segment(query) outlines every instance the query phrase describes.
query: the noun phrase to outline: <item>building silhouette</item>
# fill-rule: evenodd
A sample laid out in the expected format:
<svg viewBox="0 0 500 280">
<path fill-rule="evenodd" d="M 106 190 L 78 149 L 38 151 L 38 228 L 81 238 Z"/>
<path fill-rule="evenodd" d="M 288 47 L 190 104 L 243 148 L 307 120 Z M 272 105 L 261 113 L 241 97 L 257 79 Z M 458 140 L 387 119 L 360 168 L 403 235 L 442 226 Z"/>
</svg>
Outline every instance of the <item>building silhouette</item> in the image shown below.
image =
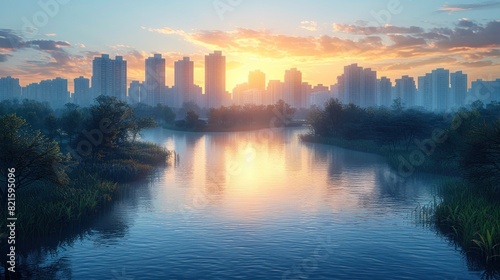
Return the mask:
<svg viewBox="0 0 500 280">
<path fill-rule="evenodd" d="M 102 54 L 102 56 L 94 58 L 93 63 L 93 69 L 91 81 L 92 81 L 91 87 L 92 93 L 95 97 L 102 95 L 112 96 L 125 101 L 127 94 L 127 61 L 123 60 L 123 56 L 116 56 L 115 60 L 111 59 L 108 54 Z"/>
<path fill-rule="evenodd" d="M 145 76 L 144 87 L 145 91 L 142 95 L 143 99 L 143 102 L 152 106 L 156 106 L 158 104 L 163 104 L 166 102 L 165 89 L 166 83 L 165 85 L 166 74 L 165 69 L 166 65 L 166 61 L 161 54 L 154 54 L 154 57 L 148 57 L 145 61 Z"/>
<path fill-rule="evenodd" d="M 188 57 L 184 57 L 183 59 L 175 62 L 174 69 L 174 90 L 175 98 L 174 106 L 180 108 L 184 102 L 192 102 L 197 103 L 197 95 L 200 94 L 197 88 L 194 83 L 194 62 Z"/>
<path fill-rule="evenodd" d="M 379 106 L 383 106 L 388 107 L 392 105 L 394 98 L 393 99 L 392 88 L 392 83 L 390 79 L 386 77 L 381 77 L 377 82 L 377 103 Z"/>
<path fill-rule="evenodd" d="M 222 55 L 222 51 L 215 51 L 215 52 L 205 56 L 205 92 L 207 100 L 207 104 L 208 108 L 217 108 L 221 106 L 227 102 L 229 98 L 228 94 L 226 92 L 226 57 Z"/>
<path fill-rule="evenodd" d="M 415 82 L 413 77 L 409 77 L 408 75 L 403 75 L 400 79 L 396 79 L 395 84 L 394 90 L 394 94 L 397 98 L 401 98 L 401 100 L 405 106 L 406 107 L 412 107 L 416 106 L 417 95 L 416 97 L 417 90 Z"/>
<path fill-rule="evenodd" d="M 0 100 L 4 100 L 21 99 L 22 89 L 20 85 L 19 79 L 15 78 L 10 77 L 12 76 L 8 76 L 6 77 L 0 78 Z"/>
<path fill-rule="evenodd" d="M 449 97 L 450 75 L 448 70 L 441 68 L 439 68 L 432 71 L 431 75 L 432 75 L 432 93 L 433 101 L 433 110 L 440 112 L 448 110 L 450 108 L 449 103 L 450 98 Z"/>
<path fill-rule="evenodd" d="M 284 79 L 284 101 L 293 107 L 298 108 L 304 108 L 306 102 L 305 97 L 305 93 L 303 93 L 302 78 L 302 73 L 295 68 L 291 69 L 286 71 Z"/>
<path fill-rule="evenodd" d="M 87 78 L 85 78 L 82 76 L 79 77 L 74 79 L 74 92 L 72 98 L 72 102 L 80 106 L 84 107 L 88 106 L 92 103 L 94 98 L 91 94 L 90 87 L 90 80 Z"/>
<path fill-rule="evenodd" d="M 427 73 L 426 75 L 418 77 L 418 88 L 419 104 L 420 104 L 427 110 L 432 111 L 434 107 L 433 101 L 432 84 L 432 75 L 431 73 Z"/>
<path fill-rule="evenodd" d="M 450 74 L 450 95 L 451 99 L 450 105 L 458 107 L 463 107 L 465 104 L 468 88 L 468 76 L 461 71 L 459 71 Z"/>
</svg>

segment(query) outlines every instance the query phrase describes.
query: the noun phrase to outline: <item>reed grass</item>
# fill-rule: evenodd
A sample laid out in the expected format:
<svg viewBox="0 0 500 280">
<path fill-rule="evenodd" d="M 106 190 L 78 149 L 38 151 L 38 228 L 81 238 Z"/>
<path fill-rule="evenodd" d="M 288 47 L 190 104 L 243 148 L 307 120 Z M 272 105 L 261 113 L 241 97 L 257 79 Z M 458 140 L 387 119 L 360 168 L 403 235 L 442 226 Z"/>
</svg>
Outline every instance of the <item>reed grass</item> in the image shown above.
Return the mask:
<svg viewBox="0 0 500 280">
<path fill-rule="evenodd" d="M 480 258 L 484 264 L 496 266 L 500 265 L 500 204 L 498 198 L 498 194 L 486 187 L 479 187 L 464 181 L 459 182 L 448 182 L 438 189 L 438 196 L 441 200 L 435 201 L 427 208 L 423 208 L 418 210 L 420 217 L 422 217 L 421 221 L 433 222 L 440 230 L 448 236 L 467 253 Z"/>
</svg>

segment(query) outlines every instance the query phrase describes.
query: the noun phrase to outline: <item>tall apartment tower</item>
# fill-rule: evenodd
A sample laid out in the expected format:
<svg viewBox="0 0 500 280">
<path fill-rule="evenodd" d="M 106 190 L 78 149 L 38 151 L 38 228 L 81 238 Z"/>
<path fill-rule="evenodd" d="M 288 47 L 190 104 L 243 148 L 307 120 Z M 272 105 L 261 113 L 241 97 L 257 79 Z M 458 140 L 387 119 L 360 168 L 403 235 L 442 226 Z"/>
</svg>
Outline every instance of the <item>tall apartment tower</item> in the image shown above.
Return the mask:
<svg viewBox="0 0 500 280">
<path fill-rule="evenodd" d="M 174 80 L 175 78 L 174 87 L 174 93 L 176 97 L 176 104 L 179 108 L 185 102 L 196 102 L 197 97 L 193 89 L 194 85 L 194 62 L 188 57 L 184 57 L 183 59 L 175 62 L 174 69 Z"/>
<path fill-rule="evenodd" d="M 165 82 L 166 76 L 165 71 L 166 61 L 161 54 L 154 54 L 154 56 L 150 57 L 145 60 L 145 81 L 143 86 L 145 90 L 144 95 L 144 102 L 150 105 L 154 106 L 165 103 Z"/>
<path fill-rule="evenodd" d="M 9 76 L 7 77 L 0 78 L 0 100 L 19 99 L 21 99 L 21 91 L 22 93 L 21 87 L 19 81 L 19 79 Z"/>
<path fill-rule="evenodd" d="M 451 84 L 450 91 L 450 95 L 453 105 L 454 106 L 461 107 L 465 105 L 465 103 L 468 87 L 468 76 L 461 71 L 457 71 L 459 72 L 451 73 L 450 76 L 450 80 Z"/>
<path fill-rule="evenodd" d="M 357 64 L 353 64 L 345 67 L 344 66 L 343 83 L 343 99 L 346 104 L 354 104 L 359 106 L 361 102 L 361 81 L 363 73 L 363 68 L 358 66 Z"/>
<path fill-rule="evenodd" d="M 205 92 L 207 99 L 207 104 L 208 108 L 217 108 L 224 104 L 228 98 L 226 91 L 226 57 L 222 55 L 222 51 L 215 51 L 215 52 L 205 56 Z"/>
<path fill-rule="evenodd" d="M 427 110 L 432 111 L 434 106 L 433 104 L 432 85 L 432 73 L 428 73 L 424 76 L 419 76 L 418 79 L 418 95 L 420 99 L 420 104 Z"/>
<path fill-rule="evenodd" d="M 377 73 L 369 68 L 365 68 L 362 73 L 361 80 L 360 104 L 358 105 L 364 108 L 371 107 L 375 107 L 376 105 L 377 80 Z"/>
<path fill-rule="evenodd" d="M 392 90 L 392 83 L 390 79 L 386 77 L 381 77 L 380 80 L 377 80 L 377 103 L 379 106 L 383 106 L 387 107 L 391 106 L 393 101 Z"/>
<path fill-rule="evenodd" d="M 401 98 L 401 100 L 405 105 L 407 107 L 412 107 L 416 105 L 416 94 L 417 90 L 415 82 L 413 77 L 409 77 L 408 75 L 403 75 L 400 79 L 396 79 L 395 90 L 395 96 Z"/>
<path fill-rule="evenodd" d="M 82 76 L 79 77 L 74 79 L 74 87 L 73 102 L 81 106 L 87 106 L 92 103 L 93 99 L 93 98 L 90 93 L 90 80 L 87 78 L 85 78 Z"/>
<path fill-rule="evenodd" d="M 284 79 L 284 101 L 293 107 L 298 108 L 305 108 L 305 98 L 303 98 L 302 75 L 300 71 L 295 68 L 286 71 Z"/>
<path fill-rule="evenodd" d="M 127 61 L 123 60 L 123 56 L 116 56 L 115 60 L 111 59 L 108 54 L 102 54 L 102 56 L 94 58 L 93 63 L 92 86 L 92 91 L 94 96 L 104 95 L 113 96 L 125 101 L 127 94 Z"/>
<path fill-rule="evenodd" d="M 449 70 L 443 69 L 444 68 L 439 68 L 432 71 L 431 76 L 432 74 L 432 85 L 433 107 L 434 111 L 442 112 L 447 110 L 452 107 L 449 104 L 450 99 L 449 97 L 450 77 Z"/>
</svg>

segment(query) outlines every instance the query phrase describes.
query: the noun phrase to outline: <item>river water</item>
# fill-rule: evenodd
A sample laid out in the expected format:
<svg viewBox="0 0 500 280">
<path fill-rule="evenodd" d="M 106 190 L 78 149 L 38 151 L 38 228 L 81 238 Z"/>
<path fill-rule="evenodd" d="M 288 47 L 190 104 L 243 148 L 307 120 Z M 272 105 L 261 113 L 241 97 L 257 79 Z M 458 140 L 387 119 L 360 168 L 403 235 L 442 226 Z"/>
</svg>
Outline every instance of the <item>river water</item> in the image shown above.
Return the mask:
<svg viewBox="0 0 500 280">
<path fill-rule="evenodd" d="M 308 129 L 268 129 L 255 132 L 201 134 L 154 129 L 144 133 L 143 140 L 157 143 L 177 152 L 176 159 L 145 182 L 133 184 L 121 192 L 119 200 L 89 225 L 59 240 L 41 241 L 22 262 L 36 278 L 79 279 L 478 279 L 482 274 L 469 268 L 465 257 L 431 227 L 415 222 L 414 208 L 432 201 L 434 188 L 443 178 L 429 175 L 415 175 L 403 181 L 379 156 L 318 144 L 302 143 L 297 137 Z"/>
</svg>

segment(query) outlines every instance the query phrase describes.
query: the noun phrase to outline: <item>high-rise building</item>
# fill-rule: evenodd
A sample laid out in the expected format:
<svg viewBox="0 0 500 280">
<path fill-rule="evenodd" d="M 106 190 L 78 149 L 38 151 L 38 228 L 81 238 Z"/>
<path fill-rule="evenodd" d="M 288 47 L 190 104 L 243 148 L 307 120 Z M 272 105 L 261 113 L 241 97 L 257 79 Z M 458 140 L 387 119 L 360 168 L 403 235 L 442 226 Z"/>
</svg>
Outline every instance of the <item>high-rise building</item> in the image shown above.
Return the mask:
<svg viewBox="0 0 500 280">
<path fill-rule="evenodd" d="M 284 86 L 284 101 L 293 107 L 298 108 L 304 108 L 306 107 L 303 96 L 305 96 L 303 92 L 302 81 L 302 73 L 295 68 L 285 71 Z"/>
<path fill-rule="evenodd" d="M 277 80 L 269 80 L 267 88 L 266 97 L 267 104 L 275 104 L 280 100 L 284 100 L 284 85 L 281 81 Z"/>
<path fill-rule="evenodd" d="M 472 82 L 471 88 L 465 103 L 468 104 L 478 100 L 485 104 L 488 104 L 492 102 L 500 102 L 500 79 L 496 79 L 495 81 L 485 81 L 481 79 Z"/>
<path fill-rule="evenodd" d="M 363 107 L 371 107 L 376 105 L 377 81 L 377 74 L 369 68 L 364 69 L 355 64 L 344 67 L 344 73 L 338 79 L 338 85 L 341 97 L 343 95 L 343 103 L 348 104 L 354 104 Z"/>
<path fill-rule="evenodd" d="M 96 97 L 102 95 L 113 96 L 125 101 L 127 94 L 127 63 L 122 56 L 116 56 L 114 60 L 110 59 L 108 54 L 102 54 L 102 56 L 94 58 L 93 63 L 92 85 L 91 86 L 93 95 Z"/>
<path fill-rule="evenodd" d="M 371 107 L 375 107 L 376 105 L 377 80 L 377 75 L 376 71 L 373 71 L 369 68 L 364 68 L 362 74 L 361 79 L 360 106 L 364 108 Z"/>
<path fill-rule="evenodd" d="M 416 105 L 416 91 L 417 91 L 415 82 L 413 77 L 410 77 L 406 75 L 399 78 L 401 79 L 396 79 L 395 88 L 395 95 L 397 98 L 401 98 L 401 100 L 407 108 L 408 107 L 412 107 Z"/>
<path fill-rule="evenodd" d="M 379 106 L 383 106 L 387 107 L 391 106 L 393 101 L 392 88 L 392 83 L 390 79 L 386 77 L 381 77 L 380 80 L 377 80 L 377 103 Z"/>
<path fill-rule="evenodd" d="M 130 104 L 141 103 L 145 103 L 146 91 L 143 83 L 139 81 L 133 80 L 135 81 L 131 81 L 128 91 L 128 98 L 127 102 Z"/>
<path fill-rule="evenodd" d="M 361 83 L 363 68 L 358 66 L 357 64 L 352 64 L 344 67 L 344 73 L 342 76 L 341 80 L 343 80 L 343 89 L 344 103 L 349 104 L 354 104 L 359 106 L 361 103 L 361 95 L 360 97 L 361 89 Z"/>
<path fill-rule="evenodd" d="M 418 77 L 418 95 L 420 104 L 427 110 L 432 111 L 434 107 L 433 103 L 432 86 L 432 73 L 428 73 L 424 76 L 422 76 Z"/>
<path fill-rule="evenodd" d="M 311 93 L 309 97 L 309 105 L 312 106 L 316 106 L 322 108 L 329 99 L 333 98 L 332 92 L 330 91 L 328 87 L 321 84 L 319 84 L 311 89 Z"/>
<path fill-rule="evenodd" d="M 21 99 L 21 87 L 19 81 L 19 79 L 15 78 L 10 77 L 12 76 L 8 76 L 6 77 L 0 78 L 0 100 L 2 100 Z"/>
<path fill-rule="evenodd" d="M 145 103 L 150 105 L 155 106 L 159 104 L 165 103 L 165 82 L 166 76 L 165 71 L 166 61 L 161 54 L 154 54 L 154 56 L 150 57 L 145 60 L 145 80 L 144 85 L 145 91 L 144 98 Z"/>
<path fill-rule="evenodd" d="M 450 76 L 450 80 L 451 84 L 450 91 L 451 102 L 449 103 L 453 103 L 453 106 L 461 107 L 465 105 L 466 95 L 467 97 L 468 83 L 468 76 L 461 71 L 457 71 L 459 72 L 451 73 Z"/>
<path fill-rule="evenodd" d="M 175 73 L 174 78 L 175 78 L 174 91 L 176 102 L 175 102 L 177 107 L 181 107 L 184 102 L 196 102 L 196 94 L 194 88 L 194 62 L 188 57 L 184 57 L 183 59 L 175 62 L 174 69 Z"/>
<path fill-rule="evenodd" d="M 52 80 L 44 80 L 39 83 L 33 83 L 24 88 L 23 91 L 24 98 L 35 100 L 41 102 L 47 102 L 54 108 L 61 108 L 70 101 L 70 95 L 68 89 L 68 80 L 64 79 L 58 77 Z"/>
<path fill-rule="evenodd" d="M 205 56 L 205 93 L 206 95 L 208 108 L 217 108 L 226 103 L 229 96 L 226 92 L 226 57 L 222 55 L 222 51 L 215 51 L 215 52 Z"/>
<path fill-rule="evenodd" d="M 441 112 L 447 110 L 452 107 L 449 104 L 449 99 L 450 75 L 448 70 L 441 68 L 439 68 L 432 71 L 431 76 L 432 74 L 432 86 L 433 106 L 433 110 Z"/>
<path fill-rule="evenodd" d="M 250 89 L 255 89 L 260 91 L 264 91 L 265 90 L 266 76 L 263 72 L 259 70 L 256 70 L 249 73 L 248 81 L 248 85 Z"/>
<path fill-rule="evenodd" d="M 262 104 L 266 103 L 266 98 L 265 94 L 266 86 L 266 74 L 259 70 L 255 70 L 250 72 L 248 78 L 248 87 L 250 91 L 253 96 L 254 104 Z"/>
<path fill-rule="evenodd" d="M 73 103 L 74 103 L 83 107 L 85 107 L 91 104 L 93 100 L 93 98 L 90 93 L 90 80 L 87 78 L 85 78 L 82 76 L 79 77 L 74 79 L 74 86 Z"/>
<path fill-rule="evenodd" d="M 22 95 L 24 99 L 28 99 L 37 101 L 41 101 L 40 84 L 38 83 L 31 83 L 22 89 Z"/>
</svg>

